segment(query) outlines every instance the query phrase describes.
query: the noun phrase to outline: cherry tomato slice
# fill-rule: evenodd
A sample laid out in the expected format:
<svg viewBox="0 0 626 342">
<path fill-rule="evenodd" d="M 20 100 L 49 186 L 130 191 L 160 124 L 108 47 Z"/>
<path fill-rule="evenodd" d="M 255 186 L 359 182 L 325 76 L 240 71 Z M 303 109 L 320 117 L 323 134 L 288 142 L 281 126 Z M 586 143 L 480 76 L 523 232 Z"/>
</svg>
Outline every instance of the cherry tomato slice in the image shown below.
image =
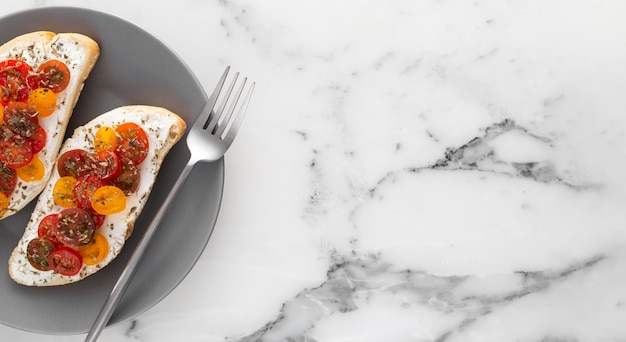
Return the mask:
<svg viewBox="0 0 626 342">
<path fill-rule="evenodd" d="M 76 201 L 74 193 L 74 189 L 77 182 L 76 178 L 69 176 L 65 176 L 58 179 L 55 183 L 53 189 L 53 197 L 55 204 L 59 205 L 59 206 L 68 208 L 76 206 Z"/>
<path fill-rule="evenodd" d="M 70 80 L 70 72 L 67 66 L 62 61 L 56 60 L 49 60 L 40 65 L 38 69 L 39 79 L 39 85 L 42 87 L 47 88 L 51 90 L 56 93 L 63 91 L 68 85 Z"/>
<path fill-rule="evenodd" d="M 128 122 L 118 126 L 115 130 L 119 136 L 115 152 L 123 163 L 130 161 L 136 166 L 140 164 L 147 157 L 149 149 L 149 140 L 145 131 L 138 125 L 132 122 Z"/>
<path fill-rule="evenodd" d="M 71 176 L 77 178 L 87 174 L 92 171 L 93 161 L 93 154 L 81 149 L 75 149 L 64 152 L 58 159 L 57 164 L 57 169 L 59 176 Z"/>
<path fill-rule="evenodd" d="M 96 132 L 94 136 L 94 147 L 96 152 L 105 151 L 103 150 L 115 151 L 117 144 L 117 135 L 115 131 L 112 127 L 106 126 L 101 126 Z"/>
<path fill-rule="evenodd" d="M 103 225 L 106 218 L 106 215 L 102 215 L 95 212 L 91 210 L 88 210 L 88 211 L 91 216 L 96 227 L 96 228 L 100 228 Z"/>
<path fill-rule="evenodd" d="M 53 250 L 48 257 L 48 263 L 53 270 L 65 276 L 71 276 L 75 275 L 79 273 L 82 267 L 82 256 L 78 252 L 71 248 L 63 246 L 64 247 L 59 247 Z"/>
<path fill-rule="evenodd" d="M 84 264 L 90 266 L 95 265 L 104 260 L 108 253 L 109 249 L 109 245 L 107 240 L 102 234 L 96 233 L 92 241 L 86 245 L 78 247 L 78 251 L 82 258 Z"/>
<path fill-rule="evenodd" d="M 32 158 L 30 162 L 24 166 L 16 169 L 16 173 L 18 177 L 22 180 L 26 182 L 34 182 L 43 179 L 45 172 L 45 168 L 43 163 L 35 153 Z"/>
<path fill-rule="evenodd" d="M 32 149 L 32 153 L 34 154 L 40 152 L 45 147 L 46 143 L 47 136 L 45 131 L 42 126 L 38 126 L 38 127 L 34 134 L 30 137 Z"/>
<path fill-rule="evenodd" d="M 132 163 L 128 162 L 122 166 L 122 172 L 117 178 L 112 181 L 112 184 L 122 189 L 127 196 L 135 192 L 139 186 L 140 178 L 139 170 Z"/>
<path fill-rule="evenodd" d="M 126 197 L 124 193 L 120 188 L 113 186 L 102 186 L 95 191 L 91 197 L 91 204 L 93 209 L 98 213 L 104 215 L 111 215 L 123 211 L 126 207 Z"/>
<path fill-rule="evenodd" d="M 55 229 L 56 223 L 58 219 L 58 214 L 54 213 L 56 214 L 51 214 L 44 217 L 40 222 L 38 226 L 38 237 L 44 237 L 48 239 L 53 242 L 55 246 L 60 246 L 61 244 L 55 234 Z"/>
<path fill-rule="evenodd" d="M 47 271 L 52 269 L 52 268 L 49 262 L 49 257 L 52 252 L 55 248 L 54 243 L 50 239 L 43 237 L 38 237 L 33 239 L 28 243 L 26 251 L 27 259 L 32 266 L 37 269 L 43 271 Z"/>
<path fill-rule="evenodd" d="M 77 181 L 73 191 L 75 198 L 77 207 L 89 211 L 93 210 L 91 203 L 91 198 L 94 192 L 99 188 L 103 186 L 107 185 L 107 182 L 96 176 L 92 174 L 88 174 L 76 179 Z"/>
<path fill-rule="evenodd" d="M 53 91 L 47 88 L 38 88 L 31 91 L 29 97 L 28 95 L 27 104 L 32 107 L 33 107 L 35 112 L 37 112 L 40 117 L 47 117 L 51 115 L 56 109 L 56 96 Z"/>
<path fill-rule="evenodd" d="M 29 75 L 33 75 L 33 68 L 24 61 L 13 59 L 0 62 L 0 104 L 5 105 L 12 101 L 21 102 L 25 102 L 29 95 L 29 90 L 37 88 L 37 78 Z"/>
<path fill-rule="evenodd" d="M 69 208 L 61 211 L 58 215 L 57 221 L 54 230 L 56 236 L 61 243 L 72 246 L 79 246 L 89 243 L 93 238 L 96 228 L 92 218 L 88 212 L 79 208 Z"/>
<path fill-rule="evenodd" d="M 16 169 L 24 166 L 31 162 L 33 158 L 32 145 L 32 140 L 14 134 L 10 134 L 0 138 L 0 160 L 7 166 L 13 169 Z"/>
<path fill-rule="evenodd" d="M 112 151 L 104 150 L 97 153 L 95 157 L 95 164 L 92 173 L 98 176 L 102 179 L 107 181 L 113 179 L 117 177 L 121 174 L 122 170 L 121 163 L 117 155 Z"/>
<path fill-rule="evenodd" d="M 0 217 L 2 217 L 8 212 L 9 200 L 7 196 L 3 193 L 0 192 Z"/>
<path fill-rule="evenodd" d="M 10 168 L 3 163 L 0 163 L 0 192 L 9 197 L 15 188 L 17 180 L 17 178 L 15 170 Z"/>
<path fill-rule="evenodd" d="M 26 138 L 31 137 L 37 130 L 39 126 L 37 113 L 28 104 L 21 102 L 9 102 L 4 111 L 3 116 L 4 124 L 14 133 Z"/>
</svg>

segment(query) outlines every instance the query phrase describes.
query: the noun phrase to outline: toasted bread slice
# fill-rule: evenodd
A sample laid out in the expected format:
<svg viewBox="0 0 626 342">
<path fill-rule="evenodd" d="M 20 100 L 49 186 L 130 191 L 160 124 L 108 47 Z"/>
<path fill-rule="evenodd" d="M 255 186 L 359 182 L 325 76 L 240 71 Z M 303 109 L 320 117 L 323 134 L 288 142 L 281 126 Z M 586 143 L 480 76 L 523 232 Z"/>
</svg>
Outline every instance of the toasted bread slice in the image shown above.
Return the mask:
<svg viewBox="0 0 626 342">
<path fill-rule="evenodd" d="M 6 183 L 14 182 L 15 186 L 11 189 L 5 189 L 0 197 L 0 217 L 5 218 L 15 214 L 30 202 L 41 192 L 51 173 L 69 121 L 84 84 L 100 54 L 99 46 L 94 40 L 84 35 L 75 33 L 57 33 L 45 31 L 40 31 L 21 35 L 0 46 L 0 63 L 6 63 L 0 72 L 7 72 L 0 79 L 0 87 L 3 102 L 4 114 L 9 109 L 7 102 L 27 102 L 22 95 L 19 99 L 14 95 L 18 92 L 9 85 L 16 77 L 8 75 L 10 67 L 18 61 L 29 65 L 28 89 L 19 90 L 31 94 L 36 87 L 49 87 L 50 83 L 44 83 L 39 72 L 42 64 L 54 60 L 64 63 L 69 71 L 69 82 L 63 90 L 54 91 L 56 105 L 49 108 L 53 112 L 45 117 L 33 109 L 32 113 L 38 117 L 38 124 L 45 132 L 45 144 L 42 149 L 34 154 L 40 162 L 37 173 L 30 169 L 20 173 L 15 171 L 20 167 L 13 164 L 7 168 L 8 163 L 3 162 L 0 167 L 7 177 L 1 180 L 3 188 L 9 187 Z M 1 130 L 3 139 L 12 134 L 4 122 Z M 13 172 L 12 178 L 7 174 Z M 29 101 L 30 108 L 34 108 Z"/>
<path fill-rule="evenodd" d="M 66 152 L 83 149 L 90 153 L 94 153 L 94 140 L 98 131 L 103 127 L 115 128 L 129 122 L 137 124 L 148 134 L 149 148 L 144 160 L 136 166 L 140 177 L 137 188 L 126 194 L 124 209 L 116 213 L 105 215 L 101 226 L 94 231 L 107 239 L 108 251 L 103 258 L 92 265 L 83 264 L 76 275 L 64 275 L 54 270 L 42 270 L 35 268 L 28 258 L 28 246 L 31 241 L 39 236 L 38 230 L 40 222 L 49 215 L 59 213 L 67 209 L 67 205 L 61 206 L 55 199 L 55 186 L 61 177 L 58 165 L 41 194 L 23 236 L 9 259 L 9 272 L 12 279 L 18 283 L 30 286 L 49 286 L 66 284 L 78 281 L 96 272 L 110 263 L 119 253 L 133 230 L 135 222 L 144 207 L 164 158 L 175 143 L 180 140 L 186 129 L 186 124 L 178 115 L 159 107 L 137 105 L 116 108 L 99 116 L 83 126 L 76 129 L 73 134 L 63 145 L 60 151 L 61 160 Z M 55 248 L 63 247 L 79 251 L 82 247 L 57 242 Z M 58 230 L 64 230 L 58 227 L 52 235 L 58 236 Z M 88 257 L 83 254 L 83 259 Z"/>
</svg>

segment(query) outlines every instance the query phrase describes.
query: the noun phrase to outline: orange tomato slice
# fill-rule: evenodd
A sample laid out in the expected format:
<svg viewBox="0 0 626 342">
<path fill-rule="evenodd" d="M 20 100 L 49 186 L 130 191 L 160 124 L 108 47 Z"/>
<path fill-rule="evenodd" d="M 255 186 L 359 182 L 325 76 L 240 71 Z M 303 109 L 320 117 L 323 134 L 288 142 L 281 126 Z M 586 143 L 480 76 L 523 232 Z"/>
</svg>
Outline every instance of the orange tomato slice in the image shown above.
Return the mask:
<svg viewBox="0 0 626 342">
<path fill-rule="evenodd" d="M 97 153 L 104 150 L 113 151 L 116 149 L 117 143 L 117 136 L 115 131 L 112 127 L 106 126 L 102 126 L 96 131 L 94 139 L 94 147 Z"/>
<path fill-rule="evenodd" d="M 16 169 L 16 173 L 19 178 L 26 182 L 31 182 L 41 180 L 44 176 L 45 168 L 42 162 L 35 154 L 32 159 L 29 163 L 24 166 L 20 167 Z"/>
<path fill-rule="evenodd" d="M 53 191 L 53 195 L 54 201 L 57 205 L 68 208 L 76 206 L 76 202 L 75 197 L 73 192 L 77 179 L 73 177 L 69 176 L 65 176 L 58 179 L 54 186 Z"/>
<path fill-rule="evenodd" d="M 114 214 L 123 211 L 126 206 L 126 197 L 123 191 L 119 187 L 107 185 L 99 188 L 94 192 L 90 198 L 90 201 L 93 209 L 99 214 L 105 215 Z"/>
<path fill-rule="evenodd" d="M 55 111 L 56 107 L 56 97 L 55 93 L 51 90 L 47 88 L 37 88 L 32 91 L 29 96 L 27 100 L 27 105 L 34 107 L 36 112 L 38 112 L 40 117 L 46 117 L 51 115 Z"/>
<path fill-rule="evenodd" d="M 8 210 L 8 206 L 9 202 L 8 198 L 5 194 L 0 192 L 0 217 L 4 216 L 5 214 Z"/>
<path fill-rule="evenodd" d="M 90 266 L 95 265 L 102 261 L 107 256 L 109 248 L 108 242 L 106 238 L 102 235 L 98 233 L 95 233 L 94 238 L 88 244 L 84 245 L 78 247 L 78 253 L 82 256 L 84 264 Z"/>
</svg>

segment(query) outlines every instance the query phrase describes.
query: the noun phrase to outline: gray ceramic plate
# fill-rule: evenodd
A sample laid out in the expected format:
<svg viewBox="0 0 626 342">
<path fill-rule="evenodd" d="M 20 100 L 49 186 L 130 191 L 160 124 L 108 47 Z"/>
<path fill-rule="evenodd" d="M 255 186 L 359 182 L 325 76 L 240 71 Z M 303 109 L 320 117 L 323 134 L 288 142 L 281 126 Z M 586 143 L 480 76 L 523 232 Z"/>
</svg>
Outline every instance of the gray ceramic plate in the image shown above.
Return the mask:
<svg viewBox="0 0 626 342">
<path fill-rule="evenodd" d="M 100 44 L 101 56 L 86 83 L 68 128 L 68 133 L 98 115 L 118 106 L 134 104 L 147 104 L 165 107 L 177 113 L 190 124 L 207 100 L 204 90 L 192 72 L 167 46 L 140 28 L 115 16 L 84 9 L 55 7 L 30 10 L 0 18 L 0 44 L 20 34 L 38 30 L 47 30 L 57 32 L 78 32 L 88 35 Z M 0 222 L 0 322 L 20 329 L 49 334 L 73 334 L 87 332 L 140 236 L 189 157 L 182 140 L 170 153 L 164 163 L 148 202 L 136 225 L 135 231 L 122 252 L 114 262 L 100 272 L 77 283 L 60 287 L 32 288 L 15 284 L 9 277 L 5 266 L 10 254 L 20 237 L 34 205 L 35 200 L 21 212 Z M 137 274 L 110 321 L 111 325 L 131 319 L 159 302 L 179 284 L 197 261 L 209 239 L 218 213 L 223 187 L 224 165 L 222 161 L 197 165 L 179 196 L 180 200 L 175 203 L 157 233 Z M 216 70 L 216 81 L 220 72 Z"/>
</svg>

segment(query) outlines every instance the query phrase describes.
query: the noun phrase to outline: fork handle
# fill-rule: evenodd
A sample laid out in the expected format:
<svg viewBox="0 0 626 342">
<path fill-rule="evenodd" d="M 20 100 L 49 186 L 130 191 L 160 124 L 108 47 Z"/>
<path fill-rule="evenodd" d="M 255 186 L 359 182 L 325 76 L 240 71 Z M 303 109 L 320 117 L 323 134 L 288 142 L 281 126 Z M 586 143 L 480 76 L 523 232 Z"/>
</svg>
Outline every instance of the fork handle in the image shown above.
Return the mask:
<svg viewBox="0 0 626 342">
<path fill-rule="evenodd" d="M 136 247 L 108 297 L 102 307 L 84 342 L 95 342 L 106 325 L 126 290 L 138 266 L 141 262 L 146 250 L 150 243 L 160 223 L 168 211 L 173 201 L 177 196 L 180 189 L 188 177 L 196 161 L 191 158 L 184 168 L 161 206 L 145 231 L 144 234 Z"/>
</svg>

